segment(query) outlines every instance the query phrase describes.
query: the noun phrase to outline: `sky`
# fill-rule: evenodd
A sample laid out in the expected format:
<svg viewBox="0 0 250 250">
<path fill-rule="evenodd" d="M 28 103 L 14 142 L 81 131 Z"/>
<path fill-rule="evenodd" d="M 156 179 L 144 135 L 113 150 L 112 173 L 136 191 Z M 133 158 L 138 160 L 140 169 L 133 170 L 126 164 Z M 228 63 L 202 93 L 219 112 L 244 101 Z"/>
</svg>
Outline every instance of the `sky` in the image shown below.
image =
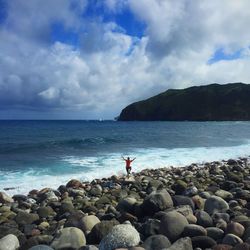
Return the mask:
<svg viewBox="0 0 250 250">
<path fill-rule="evenodd" d="M 133 102 L 147 98 L 171 88 L 183 88 L 195 85 L 238 82 L 250 83 L 250 4 L 249 0 L 146 0 L 0 0 L 0 119 L 114 119 L 124 107 Z"/>
</svg>

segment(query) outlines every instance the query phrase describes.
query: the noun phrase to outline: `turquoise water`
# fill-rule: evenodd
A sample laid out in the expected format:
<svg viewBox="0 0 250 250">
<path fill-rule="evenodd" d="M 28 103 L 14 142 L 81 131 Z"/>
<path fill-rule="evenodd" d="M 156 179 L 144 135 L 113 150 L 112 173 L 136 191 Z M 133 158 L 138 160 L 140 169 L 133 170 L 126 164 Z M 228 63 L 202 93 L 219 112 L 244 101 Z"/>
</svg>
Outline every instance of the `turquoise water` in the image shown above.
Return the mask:
<svg viewBox="0 0 250 250">
<path fill-rule="evenodd" d="M 174 165 L 181 166 L 195 162 L 200 163 L 207 161 L 219 160 L 250 155 L 250 122 L 135 122 L 93 121 L 0 121 L 0 191 L 6 188 L 15 188 L 6 192 L 13 193 L 25 193 L 34 188 L 50 187 L 55 188 L 73 178 L 84 180 L 108 176 L 114 174 L 125 174 L 124 162 L 121 160 L 121 156 L 138 157 L 133 165 L 133 170 L 138 171 L 145 168 L 154 168 Z"/>
</svg>

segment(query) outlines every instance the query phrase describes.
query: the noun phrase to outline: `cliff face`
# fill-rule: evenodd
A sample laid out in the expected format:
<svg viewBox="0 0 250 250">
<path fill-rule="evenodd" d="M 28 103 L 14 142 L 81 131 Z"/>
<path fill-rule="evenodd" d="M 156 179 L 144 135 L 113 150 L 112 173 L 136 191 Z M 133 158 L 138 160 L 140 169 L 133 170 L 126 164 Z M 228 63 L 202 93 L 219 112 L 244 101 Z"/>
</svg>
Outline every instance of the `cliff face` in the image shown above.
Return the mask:
<svg viewBox="0 0 250 250">
<path fill-rule="evenodd" d="M 186 121 L 184 120 L 193 121 L 218 121 L 250 120 L 250 85 L 241 83 L 231 83 L 222 85 L 216 84 L 188 88 L 179 90 L 175 89 L 170 89 L 160 94 L 145 100 L 131 104 L 122 110 L 118 120 L 123 121 Z"/>
</svg>

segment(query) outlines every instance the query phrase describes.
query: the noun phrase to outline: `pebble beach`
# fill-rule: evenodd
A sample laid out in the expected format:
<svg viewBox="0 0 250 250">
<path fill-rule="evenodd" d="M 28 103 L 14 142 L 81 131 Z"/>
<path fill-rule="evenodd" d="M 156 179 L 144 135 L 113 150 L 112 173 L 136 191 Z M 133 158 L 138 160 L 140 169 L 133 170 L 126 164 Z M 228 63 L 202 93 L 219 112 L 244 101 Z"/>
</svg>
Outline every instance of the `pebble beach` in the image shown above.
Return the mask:
<svg viewBox="0 0 250 250">
<path fill-rule="evenodd" d="M 46 188 L 39 190 L 32 190 L 26 195 L 18 195 L 10 196 L 4 192 L 0 192 L 0 250 L 53 250 L 65 249 L 84 250 L 127 250 L 188 250 L 197 249 L 231 250 L 250 249 L 250 161 L 247 157 L 206 163 L 201 165 L 193 164 L 183 167 L 175 167 L 155 169 L 145 169 L 128 177 L 124 176 L 112 176 L 108 178 L 96 179 L 90 182 L 83 182 L 73 179 L 66 184 L 59 186 L 57 190 Z"/>
</svg>

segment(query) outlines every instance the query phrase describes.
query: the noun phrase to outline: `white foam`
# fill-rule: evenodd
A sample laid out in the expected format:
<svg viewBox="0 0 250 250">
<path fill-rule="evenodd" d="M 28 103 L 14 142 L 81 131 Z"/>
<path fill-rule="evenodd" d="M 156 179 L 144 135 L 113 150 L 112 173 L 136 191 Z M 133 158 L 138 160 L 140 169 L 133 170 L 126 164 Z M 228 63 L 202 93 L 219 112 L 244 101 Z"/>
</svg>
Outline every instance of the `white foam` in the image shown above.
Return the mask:
<svg viewBox="0 0 250 250">
<path fill-rule="evenodd" d="M 65 184 L 71 179 L 73 178 L 80 179 L 82 176 L 82 174 L 62 175 L 57 176 L 51 175 L 37 175 L 37 172 L 35 175 L 30 173 L 30 172 L 23 173 L 19 172 L 14 172 L 16 173 L 8 173 L 8 179 L 4 180 L 0 180 L 0 191 L 3 191 L 10 195 L 19 194 L 27 194 L 30 190 L 34 189 L 38 189 L 39 190 L 45 187 L 49 187 L 52 188 L 57 189 L 60 185 Z M 10 190 L 4 190 L 4 188 L 10 188 Z"/>
<path fill-rule="evenodd" d="M 90 157 L 82 157 L 68 156 L 63 158 L 62 162 L 65 168 L 65 163 L 70 170 L 70 174 L 53 175 L 52 170 L 50 175 L 46 174 L 51 171 L 39 172 L 32 170 L 23 173 L 19 172 L 9 173 L 4 176 L 1 172 L 0 185 L 0 192 L 5 188 L 15 187 L 15 189 L 8 190 L 7 193 L 11 195 L 19 193 L 25 194 L 32 189 L 40 189 L 45 187 L 58 188 L 61 184 L 66 184 L 69 180 L 74 178 L 82 180 L 91 180 L 96 178 L 107 177 L 116 174 L 125 174 L 125 164 L 121 157 L 121 153 L 111 153 Z M 132 171 L 139 171 L 146 168 L 155 168 L 173 166 L 181 166 L 188 165 L 192 163 L 201 163 L 232 158 L 245 157 L 249 156 L 250 148 L 250 143 L 241 146 L 225 147 L 204 147 L 182 148 L 169 149 L 161 148 L 155 148 L 131 150 L 129 157 L 136 157 L 136 159 L 132 165 Z"/>
</svg>

